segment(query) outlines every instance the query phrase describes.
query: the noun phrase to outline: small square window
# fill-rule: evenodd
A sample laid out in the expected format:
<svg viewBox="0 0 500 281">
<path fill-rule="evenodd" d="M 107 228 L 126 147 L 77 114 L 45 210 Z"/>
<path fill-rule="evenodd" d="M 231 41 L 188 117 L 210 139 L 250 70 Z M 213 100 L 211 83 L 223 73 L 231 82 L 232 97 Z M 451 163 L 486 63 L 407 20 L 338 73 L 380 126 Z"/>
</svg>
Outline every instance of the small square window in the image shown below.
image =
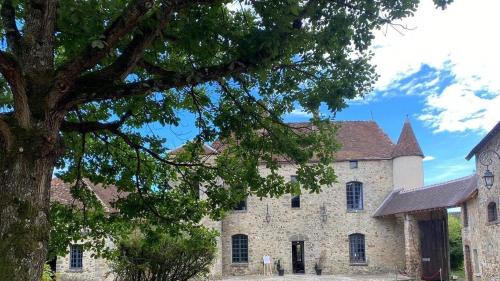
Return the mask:
<svg viewBox="0 0 500 281">
<path fill-rule="evenodd" d="M 243 200 L 238 203 L 238 204 L 233 207 L 233 211 L 234 210 L 242 211 L 247 210 L 247 204 L 246 200 Z"/>
<path fill-rule="evenodd" d="M 290 175 L 290 182 L 293 182 L 291 183 L 296 182 L 297 182 L 297 176 L 296 175 L 292 175 L 291 177 Z"/>
<path fill-rule="evenodd" d="M 358 161 L 356 160 L 352 160 L 354 161 L 349 161 L 350 168 L 353 169 L 357 169 L 358 167 Z"/>
</svg>

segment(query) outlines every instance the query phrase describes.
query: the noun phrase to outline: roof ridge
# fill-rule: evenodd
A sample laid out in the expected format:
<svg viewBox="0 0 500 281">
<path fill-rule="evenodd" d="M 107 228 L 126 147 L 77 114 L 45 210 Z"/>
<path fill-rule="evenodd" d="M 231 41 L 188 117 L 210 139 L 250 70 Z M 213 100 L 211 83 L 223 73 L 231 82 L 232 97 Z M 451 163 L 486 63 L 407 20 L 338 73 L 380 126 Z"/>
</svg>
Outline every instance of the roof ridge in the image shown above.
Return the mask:
<svg viewBox="0 0 500 281">
<path fill-rule="evenodd" d="M 92 192 L 96 198 L 100 201 L 102 206 L 104 207 L 106 211 L 110 211 L 109 210 L 111 204 L 106 202 L 105 201 L 98 193 L 95 189 L 96 185 L 89 179 L 85 177 L 81 179 L 82 180 L 87 188 L 92 191 Z"/>
<path fill-rule="evenodd" d="M 443 183 L 438 183 L 430 185 L 424 186 L 421 188 L 432 188 L 440 185 L 452 183 L 460 181 L 467 179 L 469 179 L 473 178 L 476 174 L 475 173 L 467 176 L 465 176 L 458 178 L 442 182 Z"/>
<path fill-rule="evenodd" d="M 426 190 L 431 188 L 435 188 L 443 185 L 461 181 L 472 178 L 476 175 L 475 174 L 471 174 L 471 175 L 466 176 L 455 179 L 450 180 L 425 186 L 416 187 L 414 188 L 401 190 L 400 193 L 408 193 L 417 191 Z"/>
</svg>

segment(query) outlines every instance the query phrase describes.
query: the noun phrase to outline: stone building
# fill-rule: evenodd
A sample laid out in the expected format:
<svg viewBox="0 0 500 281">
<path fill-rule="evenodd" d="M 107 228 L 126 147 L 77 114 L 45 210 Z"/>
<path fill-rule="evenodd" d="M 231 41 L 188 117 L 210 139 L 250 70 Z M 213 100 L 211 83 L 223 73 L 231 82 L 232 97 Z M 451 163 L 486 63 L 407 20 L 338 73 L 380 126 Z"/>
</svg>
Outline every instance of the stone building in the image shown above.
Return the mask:
<svg viewBox="0 0 500 281">
<path fill-rule="evenodd" d="M 57 274 L 61 281 L 109 281 L 113 279 L 110 270 L 109 264 L 102 258 L 94 258 L 91 251 L 87 251 L 83 249 L 82 245 L 84 241 L 76 241 L 68 246 L 68 254 L 62 257 L 58 257 L 54 260 L 50 262 L 52 268 Z M 112 202 L 125 195 L 123 192 L 119 192 L 115 186 L 108 186 L 104 187 L 99 184 L 92 184 L 88 179 L 83 179 L 84 186 L 94 193 L 96 197 L 101 203 L 106 213 L 111 214 L 117 211 L 111 205 Z M 75 208 L 81 208 L 81 204 L 72 197 L 71 192 L 71 184 L 64 182 L 57 178 L 53 178 L 51 184 L 51 202 L 58 202 L 63 204 L 75 206 Z M 109 239 L 106 243 L 108 247 L 113 247 L 112 243 Z"/>
<path fill-rule="evenodd" d="M 499 244 L 498 220 L 486 222 L 485 218 L 492 202 L 498 205 L 499 189 L 498 165 L 490 166 L 497 180 L 494 187 L 487 191 L 478 184 L 485 169 L 478 166 L 478 174 L 463 178 L 430 186 L 423 186 L 423 153 L 414 134 L 410 122 L 406 120 L 397 143 L 393 143 L 377 124 L 371 121 L 354 121 L 338 122 L 337 138 L 343 147 L 336 153 L 336 160 L 333 164 L 337 177 L 337 182 L 331 186 L 325 186 L 320 194 L 312 194 L 305 192 L 299 196 L 286 195 L 279 198 L 264 198 L 250 197 L 240 203 L 220 221 L 202 220 L 203 224 L 220 232 L 218 240 L 218 255 L 212 266 L 212 276 L 262 274 L 264 257 L 269 256 L 274 270 L 274 263 L 279 261 L 286 274 L 301 273 L 314 274 L 316 265 L 320 263 L 324 274 L 346 274 L 403 273 L 416 279 L 433 280 L 449 280 L 449 262 L 447 208 L 464 205 L 469 218 L 469 227 L 464 227 L 464 237 L 468 246 L 477 258 L 482 278 L 489 281 L 498 276 Z M 70 247 L 70 255 L 57 259 L 57 271 L 62 274 L 63 280 L 105 280 L 103 276 L 109 269 L 103 260 L 91 261 L 87 253 L 80 253 L 77 247 Z M 116 188 L 101 190 L 101 186 L 88 183 L 88 187 L 93 190 L 109 212 L 114 212 L 108 203 L 118 196 Z M 467 157 L 495 147 L 498 153 L 499 137 L 497 128 L 484 139 Z M 67 204 L 71 198 L 67 185 L 57 181 L 53 193 L 53 199 Z M 293 164 L 282 162 L 280 172 L 289 181 L 295 180 L 296 171 Z M 205 147 L 205 152 L 213 158 L 225 148 L 220 142 Z M 268 170 L 262 165 L 259 172 L 266 174 Z M 57 186 L 65 187 L 68 191 L 58 191 Z M 83 266 L 74 269 L 73 264 L 79 265 L 79 258 Z M 311 125 L 302 122 L 301 127 Z"/>
<path fill-rule="evenodd" d="M 488 281 L 493 280 L 500 281 L 500 218 L 499 220 L 500 191 L 500 121 L 472 150 L 465 159 L 469 160 L 475 156 L 476 166 L 476 174 L 479 179 L 477 187 L 474 193 L 462 204 L 462 220 L 463 224 L 462 233 L 464 249 L 464 262 L 468 280 L 484 280 Z M 493 177 L 493 182 L 492 186 L 486 186 L 483 177 L 488 169 Z"/>
<path fill-rule="evenodd" d="M 239 205 L 219 223 L 220 239 L 220 255 L 217 262 L 222 267 L 213 269 L 217 274 L 230 275 L 256 274 L 262 272 L 264 256 L 270 256 L 273 263 L 279 260 L 286 273 L 315 273 L 315 265 L 322 259 L 323 274 L 347 274 L 384 273 L 406 270 L 407 264 L 405 230 L 405 216 L 394 213 L 375 216 L 378 210 L 394 191 L 407 191 L 423 187 L 422 151 L 407 119 L 398 141 L 395 145 L 375 122 L 367 121 L 337 122 L 340 127 L 337 138 L 343 146 L 336 154 L 335 170 L 338 177 L 338 182 L 324 189 L 320 194 L 303 193 L 299 196 L 286 195 L 280 198 L 262 198 L 250 197 Z M 281 174 L 289 180 L 293 180 L 296 173 L 294 165 L 282 163 Z M 265 167 L 261 167 L 261 173 L 268 173 Z M 219 150 L 224 149 L 215 145 L 214 149 Z"/>
</svg>

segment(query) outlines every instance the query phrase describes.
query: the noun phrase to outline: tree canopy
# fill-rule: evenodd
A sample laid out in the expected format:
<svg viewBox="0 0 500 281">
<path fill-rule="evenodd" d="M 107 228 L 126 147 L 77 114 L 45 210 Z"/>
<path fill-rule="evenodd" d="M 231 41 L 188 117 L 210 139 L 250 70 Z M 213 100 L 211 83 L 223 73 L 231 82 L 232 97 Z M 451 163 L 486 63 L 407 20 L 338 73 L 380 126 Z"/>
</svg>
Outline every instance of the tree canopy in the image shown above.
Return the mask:
<svg viewBox="0 0 500 281">
<path fill-rule="evenodd" d="M 107 232 L 126 227 L 130 220 L 147 219 L 172 234 L 188 228 L 207 215 L 216 218 L 236 202 L 247 196 L 277 196 L 289 192 L 298 192 L 299 185 L 313 193 L 336 180 L 331 165 L 336 144 L 329 116 L 318 115 L 320 105 L 327 107 L 332 115 L 346 106 L 346 100 L 361 96 L 370 91 L 377 76 L 371 63 L 369 47 L 375 30 L 412 15 L 418 4 L 418 0 L 248 0 L 242 1 L 204 0 L 89 0 L 2 0 L 1 4 L 0 97 L 1 114 L 0 118 L 1 164 L 8 172 L 2 178 L 6 205 L 29 201 L 36 217 L 44 220 L 49 185 L 46 180 L 55 166 L 58 176 L 70 182 L 86 177 L 95 182 L 115 185 L 131 195 L 116 204 L 121 214 L 108 218 L 97 213 L 85 214 L 79 220 L 76 211 L 60 207 L 53 218 L 70 218 L 89 229 L 98 238 Z M 198 135 L 179 152 L 172 155 L 169 142 L 147 129 L 150 125 L 174 126 L 179 124 L 182 112 L 194 113 Z M 310 124 L 292 128 L 283 121 L 283 116 L 298 106 L 315 115 Z M 289 183 L 278 172 L 281 158 L 296 165 L 298 183 Z M 203 143 L 224 142 L 226 149 L 215 158 L 205 155 Z M 8 230 L 21 214 L 10 211 L 3 214 L 13 219 L 4 220 Z M 261 163 L 272 171 L 267 175 L 259 174 L 258 167 Z M 443 8 L 450 0 L 435 0 L 436 5 Z M 84 198 L 76 184 L 74 196 Z M 30 234 L 33 226 L 23 226 Z M 0 235 L 11 237 L 10 230 Z M 199 187 L 205 196 L 199 197 Z"/>
</svg>

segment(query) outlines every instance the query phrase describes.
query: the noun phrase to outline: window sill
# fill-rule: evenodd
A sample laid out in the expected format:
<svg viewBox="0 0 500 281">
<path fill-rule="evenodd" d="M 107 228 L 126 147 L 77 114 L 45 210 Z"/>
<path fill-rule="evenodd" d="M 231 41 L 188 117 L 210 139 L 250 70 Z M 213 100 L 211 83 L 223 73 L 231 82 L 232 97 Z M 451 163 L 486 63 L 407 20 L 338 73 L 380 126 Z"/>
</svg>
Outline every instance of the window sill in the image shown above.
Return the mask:
<svg viewBox="0 0 500 281">
<path fill-rule="evenodd" d="M 71 268 L 70 267 L 69 272 L 74 273 L 81 273 L 83 272 L 83 268 Z"/>
<path fill-rule="evenodd" d="M 248 262 L 244 263 L 244 262 L 240 263 L 233 263 L 232 262 L 231 267 L 247 267 L 249 266 Z"/>
<path fill-rule="evenodd" d="M 292 210 L 299 210 L 302 208 L 300 207 L 291 207 Z"/>
<path fill-rule="evenodd" d="M 366 211 L 363 209 L 349 209 L 345 212 L 350 213 L 363 213 Z"/>
<path fill-rule="evenodd" d="M 360 262 L 358 263 L 351 263 L 348 265 L 353 266 L 368 266 L 368 263 L 366 262 Z"/>
<path fill-rule="evenodd" d="M 496 220 L 496 221 L 487 222 L 486 225 L 488 226 L 495 225 L 499 225 L 500 224 L 500 220 Z"/>
<path fill-rule="evenodd" d="M 232 210 L 232 213 L 238 213 L 236 214 L 241 213 L 247 213 L 247 210 Z"/>
</svg>

